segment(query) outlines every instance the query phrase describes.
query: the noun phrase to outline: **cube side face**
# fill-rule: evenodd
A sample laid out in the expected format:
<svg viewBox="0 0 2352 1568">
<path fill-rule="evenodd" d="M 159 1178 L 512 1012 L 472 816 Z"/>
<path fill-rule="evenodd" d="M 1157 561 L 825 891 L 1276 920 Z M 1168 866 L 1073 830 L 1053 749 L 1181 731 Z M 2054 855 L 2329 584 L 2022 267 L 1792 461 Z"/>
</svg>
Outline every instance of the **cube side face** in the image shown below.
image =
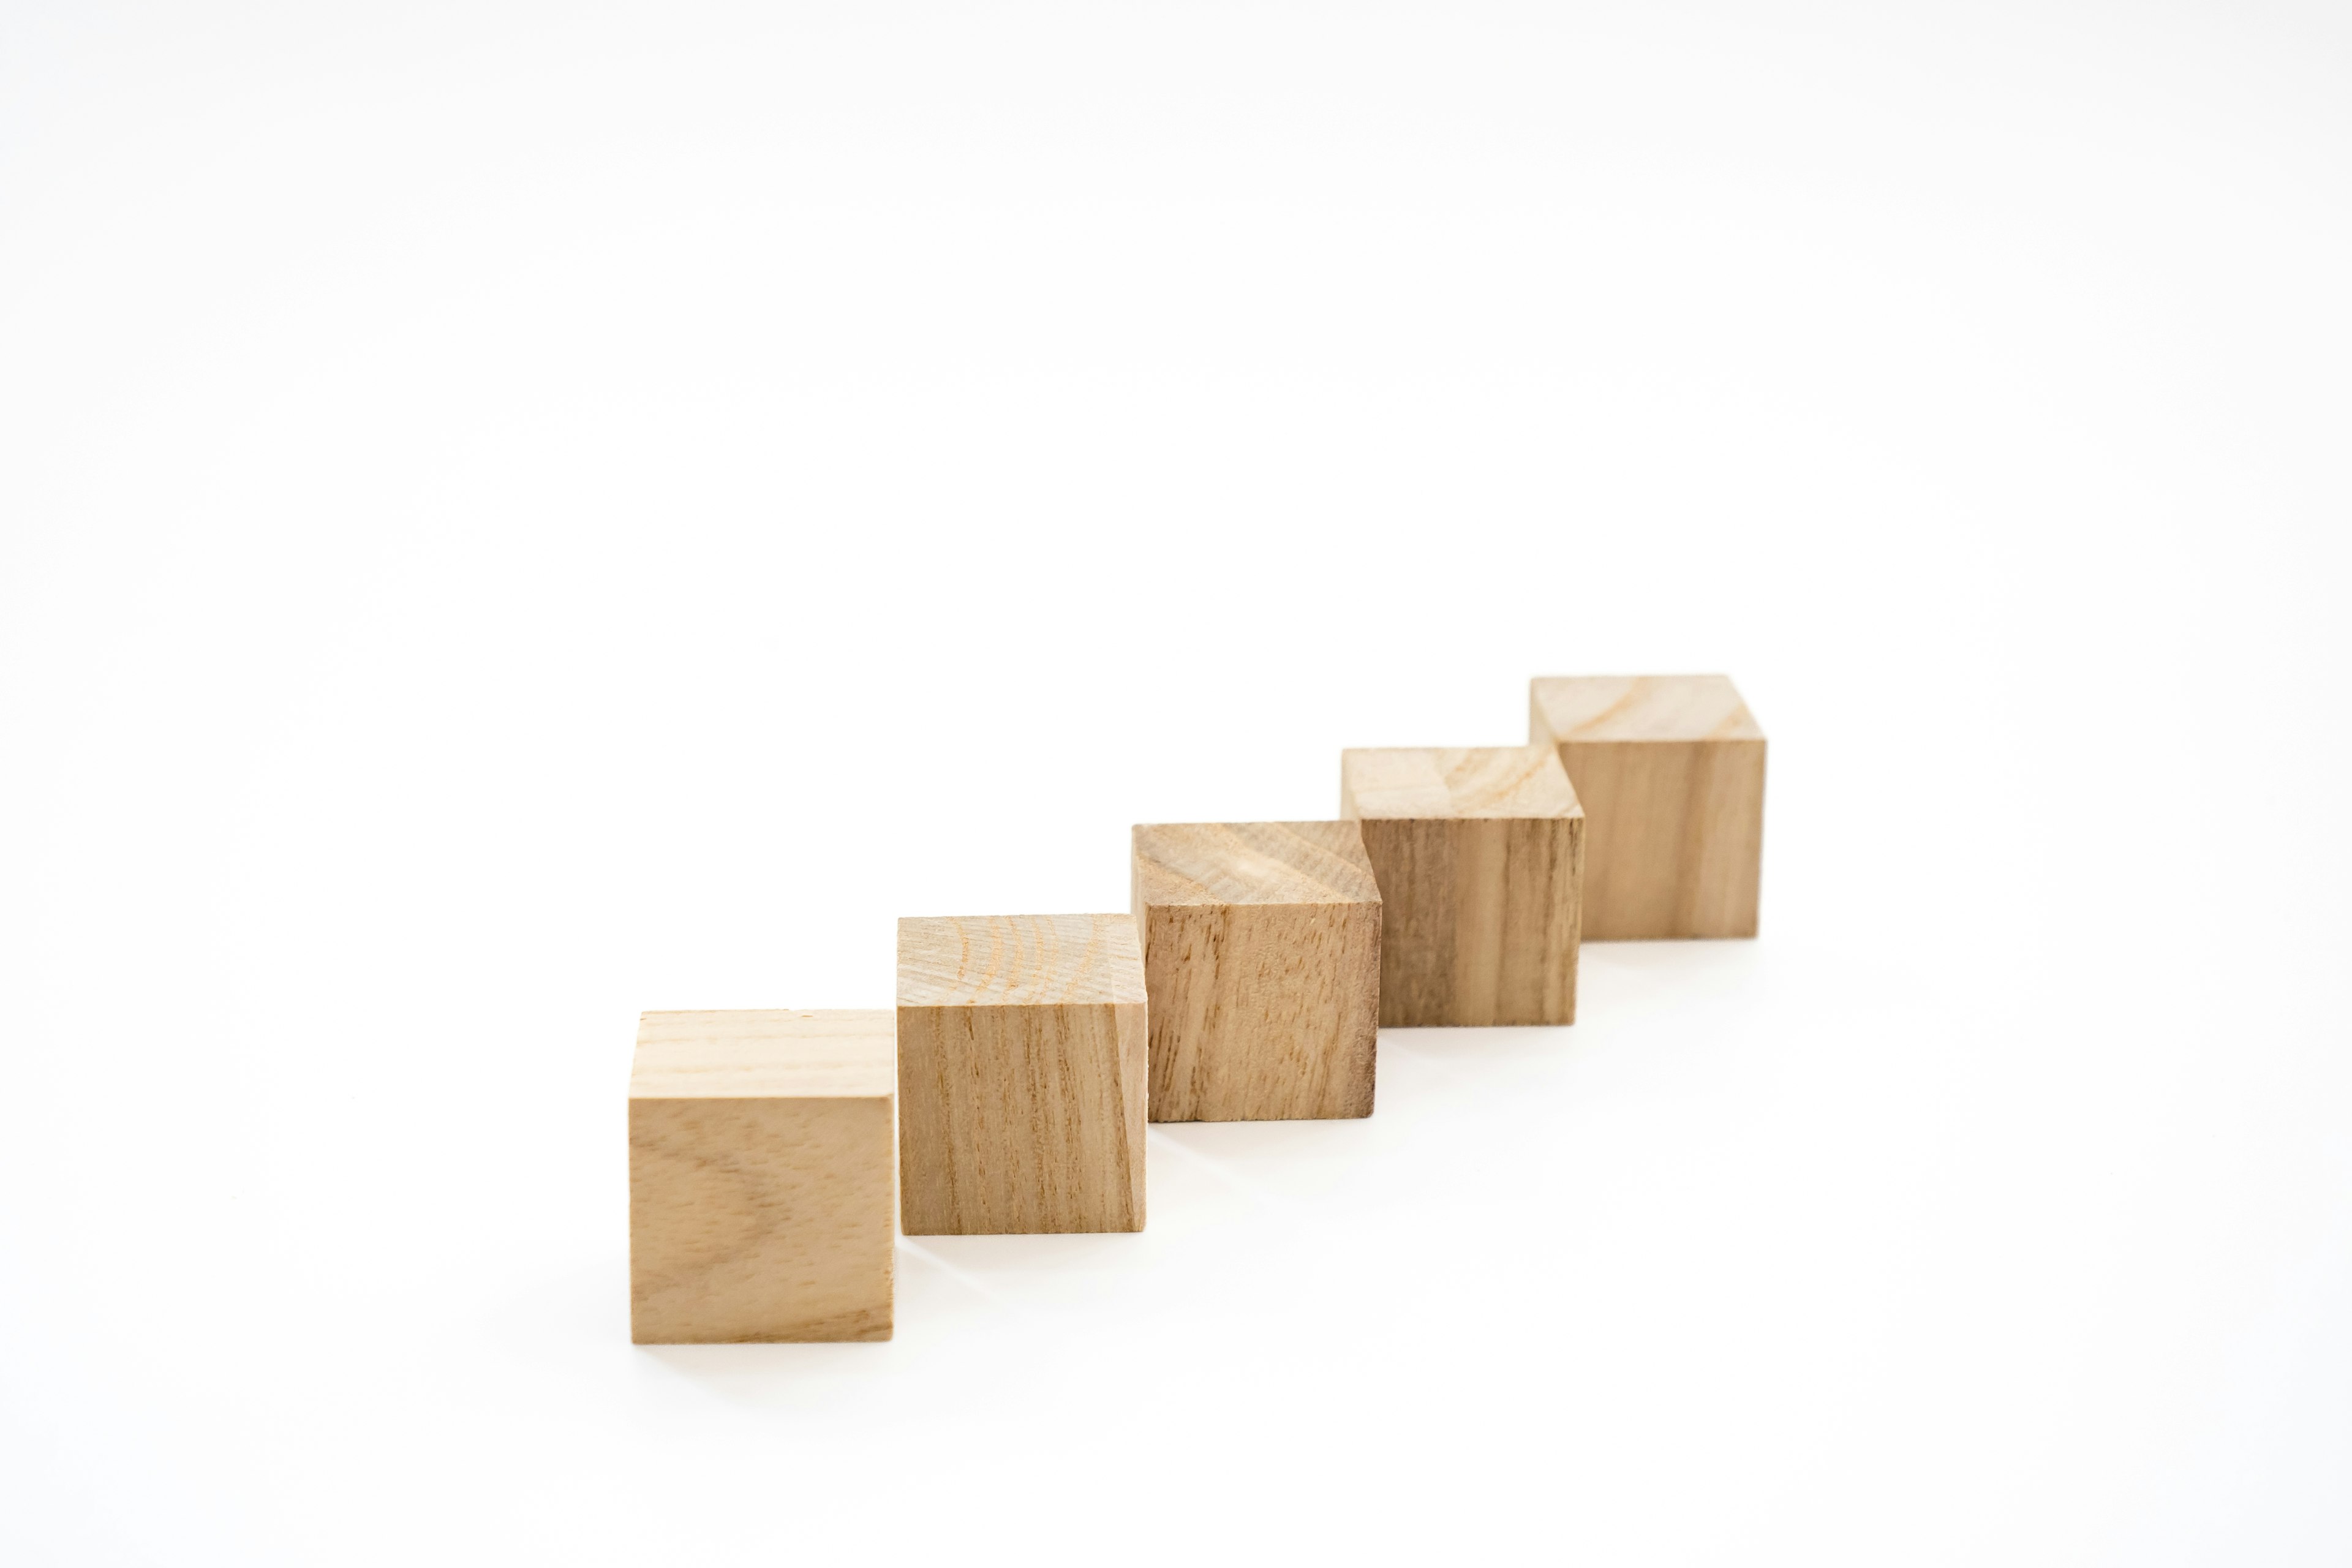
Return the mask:
<svg viewBox="0 0 2352 1568">
<path fill-rule="evenodd" d="M 1158 1121 L 1335 1119 L 1368 1116 L 1373 1106 L 1380 991 L 1381 904 L 1363 901 L 1311 905 L 1177 905 L 1148 907 L 1143 912 L 1150 1029 L 1150 1119 Z"/>
<path fill-rule="evenodd" d="M 1367 818 L 1361 824 L 1362 835 L 1382 898 L 1378 1022 L 1381 1027 L 1436 1026 L 1450 1022 L 1455 938 L 1455 838 L 1451 822 L 1436 819 Z"/>
<path fill-rule="evenodd" d="M 1559 750 L 1585 805 L 1588 826 L 1584 934 L 1591 941 L 1754 937 L 1759 926 L 1766 743 L 1761 738 L 1690 742 L 1562 742 Z"/>
<path fill-rule="evenodd" d="M 633 1340 L 640 1343 L 877 1341 L 892 1336 L 897 1197 L 893 1100 L 882 1097 L 634 1099 L 629 1103 Z"/>
<path fill-rule="evenodd" d="M 1383 896 L 1380 1020 L 1383 1027 L 1572 1024 L 1581 919 L 1584 820 L 1570 816 L 1365 822 L 1364 834 Z"/>
<path fill-rule="evenodd" d="M 1141 1230 L 1144 1222 L 1143 1157 L 1147 1049 L 1144 1004 L 902 1006 L 899 1011 L 902 1223 L 908 1235 L 1068 1233 Z"/>
<path fill-rule="evenodd" d="M 1586 822 L 1580 817 L 1518 820 L 1505 823 L 1499 894 L 1487 895 L 1501 908 L 1500 938 L 1494 961 L 1493 1022 L 1499 1025 L 1573 1025 L 1580 952 Z"/>
</svg>

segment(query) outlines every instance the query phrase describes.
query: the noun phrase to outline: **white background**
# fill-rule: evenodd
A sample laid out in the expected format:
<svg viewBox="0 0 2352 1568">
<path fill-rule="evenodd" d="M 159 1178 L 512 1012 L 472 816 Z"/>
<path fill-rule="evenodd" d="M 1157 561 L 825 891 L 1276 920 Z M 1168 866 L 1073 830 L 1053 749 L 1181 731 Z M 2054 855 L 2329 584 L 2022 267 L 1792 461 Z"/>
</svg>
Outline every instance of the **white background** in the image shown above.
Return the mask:
<svg viewBox="0 0 2352 1568">
<path fill-rule="evenodd" d="M 1517 7 L 1482 4 L 125 6 L 5 0 L 0 32 L 0 1552 L 10 1563 L 1258 1562 L 2342 1563 L 2352 1552 L 2352 1058 L 2347 1058 L 2347 544 L 2352 483 L 2352 21 L 2341 6 Z M 640 1008 L 888 1005 L 897 915 L 1124 909 L 1131 822 L 1333 816 L 1342 745 L 1517 742 L 1533 673 L 1729 670 L 1773 741 L 1761 941 L 1590 947 L 1574 1029 L 1390 1032 L 1370 1121 L 1154 1129 L 1146 1234 L 910 1244 L 888 1345 L 646 1349 L 627 1342 L 624 1083 Z"/>
</svg>

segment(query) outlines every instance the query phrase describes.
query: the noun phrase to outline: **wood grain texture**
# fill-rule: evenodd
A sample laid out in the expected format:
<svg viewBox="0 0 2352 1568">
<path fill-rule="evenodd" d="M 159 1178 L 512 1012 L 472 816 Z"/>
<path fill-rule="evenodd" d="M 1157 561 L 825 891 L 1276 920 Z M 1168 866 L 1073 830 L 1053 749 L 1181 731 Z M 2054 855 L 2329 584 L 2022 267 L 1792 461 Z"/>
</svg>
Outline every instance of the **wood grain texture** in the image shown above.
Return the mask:
<svg viewBox="0 0 2352 1568">
<path fill-rule="evenodd" d="M 1144 1129 L 1147 1089 L 1146 986 L 1135 922 L 1129 915 L 1087 915 L 903 919 L 898 927 L 898 1031 L 903 1226 L 908 1235 L 1134 1231 L 1144 1225 Z"/>
<path fill-rule="evenodd" d="M 1766 737 L 1727 677 L 1703 676 L 1537 678 L 1530 688 L 1530 740 L 1555 749 L 1588 814 L 1583 931 L 1588 940 L 1753 937 L 1759 929 Z"/>
<path fill-rule="evenodd" d="M 1381 1026 L 1569 1024 L 1574 1021 L 1584 822 L 1576 794 L 1549 747 L 1350 751 L 1342 753 L 1342 815 L 1359 822 L 1383 900 L 1380 1003 Z"/>
<path fill-rule="evenodd" d="M 647 1013 L 641 1020 L 629 1096 L 632 1339 L 642 1343 L 888 1340 L 892 1333 L 896 1218 L 894 1017 L 889 1012 L 736 1011 Z"/>
<path fill-rule="evenodd" d="M 1381 895 L 1356 823 L 1345 822 L 1142 825 L 1132 830 L 1132 905 L 1142 938 L 1149 1001 L 1150 1117 L 1156 1121 L 1318 1119 L 1368 1116 L 1373 1110 L 1381 935 Z"/>
</svg>

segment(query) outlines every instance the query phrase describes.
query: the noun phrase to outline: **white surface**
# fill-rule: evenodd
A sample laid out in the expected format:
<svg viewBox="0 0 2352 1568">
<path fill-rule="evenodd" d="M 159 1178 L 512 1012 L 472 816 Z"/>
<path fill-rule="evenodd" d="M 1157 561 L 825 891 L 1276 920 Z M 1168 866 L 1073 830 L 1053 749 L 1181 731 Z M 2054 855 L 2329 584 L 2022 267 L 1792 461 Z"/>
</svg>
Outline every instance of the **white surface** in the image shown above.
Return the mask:
<svg viewBox="0 0 2352 1568">
<path fill-rule="evenodd" d="M 2352 1067 L 2347 1053 L 2346 433 L 2352 426 L 2352 44 L 2340 7 L 1624 10 L 1449 5 L 204 8 L 16 4 L 0 21 L 0 1557 L 16 1564 L 1026 1561 L 2318 1564 L 2352 1555 Z M 1722 668 L 1735 673 L 1773 741 L 1762 941 L 1590 949 L 1575 1030 L 1389 1034 L 1371 1121 L 1155 1131 L 1146 1235 L 910 1245 L 888 1346 L 643 1350 L 626 1343 L 623 1092 L 641 1007 L 887 1005 L 898 914 L 1121 908 L 1130 822 L 1329 815 L 1341 746 L 1518 742 L 1532 673 Z"/>
</svg>

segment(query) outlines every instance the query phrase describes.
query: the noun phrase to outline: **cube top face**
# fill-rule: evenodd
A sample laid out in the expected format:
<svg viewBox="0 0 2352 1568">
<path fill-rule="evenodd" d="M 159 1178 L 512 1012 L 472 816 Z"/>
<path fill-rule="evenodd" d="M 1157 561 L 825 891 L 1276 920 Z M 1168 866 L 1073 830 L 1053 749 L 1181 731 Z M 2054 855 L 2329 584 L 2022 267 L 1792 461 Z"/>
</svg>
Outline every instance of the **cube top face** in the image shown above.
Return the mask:
<svg viewBox="0 0 2352 1568">
<path fill-rule="evenodd" d="M 1763 732 L 1728 678 L 1719 675 L 1536 678 L 1531 683 L 1531 704 L 1554 740 L 1571 742 L 1691 742 L 1764 739 Z"/>
<path fill-rule="evenodd" d="M 901 918 L 898 926 L 898 1005 L 902 1007 L 1055 1005 L 1095 1004 L 1144 1004 L 1146 997 L 1140 946 L 1133 918 L 1126 914 Z"/>
<path fill-rule="evenodd" d="M 1346 750 L 1342 754 L 1343 808 L 1348 816 L 1361 819 L 1463 819 L 1580 817 L 1582 808 L 1555 751 L 1550 745 L 1504 748 Z"/>
<path fill-rule="evenodd" d="M 893 1095 L 897 1079 L 896 1015 L 888 1010 L 656 1011 L 642 1015 L 629 1092 L 632 1100 L 874 1098 Z"/>
<path fill-rule="evenodd" d="M 1289 905 L 1377 903 L 1381 895 L 1356 823 L 1343 822 L 1138 825 L 1132 831 L 1136 887 L 1140 905 L 1159 907 L 1187 905 Z"/>
</svg>

